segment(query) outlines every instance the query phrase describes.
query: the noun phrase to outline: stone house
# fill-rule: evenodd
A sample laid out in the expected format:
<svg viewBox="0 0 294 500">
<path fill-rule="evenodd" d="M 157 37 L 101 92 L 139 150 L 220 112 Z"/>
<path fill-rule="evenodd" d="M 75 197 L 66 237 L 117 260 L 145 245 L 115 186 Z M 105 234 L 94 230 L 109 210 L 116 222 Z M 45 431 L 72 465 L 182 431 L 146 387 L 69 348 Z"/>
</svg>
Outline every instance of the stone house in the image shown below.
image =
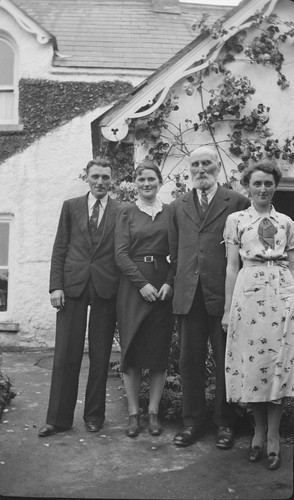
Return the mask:
<svg viewBox="0 0 294 500">
<path fill-rule="evenodd" d="M 86 164 L 96 154 L 95 123 L 113 104 L 124 96 L 132 94 L 144 80 L 196 37 L 191 28 L 192 22 L 208 11 L 214 21 L 229 7 L 203 6 L 171 0 L 48 0 L 0 0 L 0 343 L 5 349 L 38 348 L 54 346 L 55 314 L 49 303 L 48 284 L 51 252 L 63 200 L 86 193 L 87 187 L 80 177 Z"/>
</svg>

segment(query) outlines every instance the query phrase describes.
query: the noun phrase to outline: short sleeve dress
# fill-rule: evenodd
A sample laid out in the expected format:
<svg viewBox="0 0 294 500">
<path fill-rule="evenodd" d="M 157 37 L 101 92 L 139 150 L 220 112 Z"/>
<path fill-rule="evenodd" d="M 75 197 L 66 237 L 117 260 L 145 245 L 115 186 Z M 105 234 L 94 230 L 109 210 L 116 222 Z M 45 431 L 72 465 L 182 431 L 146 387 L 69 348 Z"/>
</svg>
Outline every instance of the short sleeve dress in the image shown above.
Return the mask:
<svg viewBox="0 0 294 500">
<path fill-rule="evenodd" d="M 115 235 L 115 249 L 116 261 L 122 272 L 117 299 L 117 316 L 121 347 L 121 368 L 124 372 L 128 366 L 139 368 L 163 371 L 167 368 L 173 325 L 172 304 L 171 300 L 150 303 L 144 300 L 140 292 L 141 288 L 149 282 L 159 290 L 164 283 L 173 284 L 173 274 L 171 266 L 167 258 L 169 256 L 168 231 L 169 206 L 164 204 L 154 218 L 140 209 L 134 202 L 123 208 L 117 219 Z"/>
<path fill-rule="evenodd" d="M 277 212 L 272 206 L 269 218 L 263 218 L 252 206 L 246 210 L 229 215 L 224 232 L 225 243 L 239 245 L 239 252 L 243 265 L 238 274 L 233 294 L 228 328 L 225 365 L 227 401 L 232 402 L 277 402 L 284 397 L 293 397 L 294 393 L 294 280 L 288 266 L 287 251 L 294 250 L 294 222 L 287 216 Z"/>
</svg>

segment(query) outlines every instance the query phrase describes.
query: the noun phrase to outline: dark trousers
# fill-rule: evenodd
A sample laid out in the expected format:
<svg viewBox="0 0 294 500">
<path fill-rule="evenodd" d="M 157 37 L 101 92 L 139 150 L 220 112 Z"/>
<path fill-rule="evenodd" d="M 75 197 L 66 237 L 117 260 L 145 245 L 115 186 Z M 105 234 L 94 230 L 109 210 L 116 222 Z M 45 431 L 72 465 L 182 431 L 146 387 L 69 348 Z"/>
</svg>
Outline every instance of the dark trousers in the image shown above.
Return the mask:
<svg viewBox="0 0 294 500">
<path fill-rule="evenodd" d="M 226 402 L 224 365 L 226 336 L 221 327 L 221 317 L 211 316 L 207 312 L 203 297 L 201 283 L 199 282 L 190 312 L 186 315 L 179 316 L 179 329 L 181 345 L 180 354 L 180 372 L 182 383 L 182 387 L 183 399 L 182 403 L 183 411 L 183 420 L 185 426 L 195 425 L 203 426 L 207 420 L 205 391 L 206 373 L 205 363 L 208 347 L 208 338 L 210 338 L 214 358 L 216 366 L 216 384 L 214 414 L 214 421 L 216 425 L 220 425 L 229 426 L 233 425 L 235 418 L 235 411 L 234 407 Z"/>
<path fill-rule="evenodd" d="M 109 362 L 116 322 L 116 298 L 110 299 L 100 298 L 96 293 L 90 280 L 82 295 L 77 298 L 66 297 L 65 308 L 57 313 L 56 336 L 55 350 L 49 402 L 46 422 L 52 425 L 64 427 L 72 426 L 78 391 L 79 377 L 84 349 L 88 305 L 90 305 L 90 310 L 88 328 L 89 354 L 90 364 L 85 398 L 84 417 L 85 421 L 103 422 L 105 418 L 105 408 L 106 386 Z"/>
</svg>

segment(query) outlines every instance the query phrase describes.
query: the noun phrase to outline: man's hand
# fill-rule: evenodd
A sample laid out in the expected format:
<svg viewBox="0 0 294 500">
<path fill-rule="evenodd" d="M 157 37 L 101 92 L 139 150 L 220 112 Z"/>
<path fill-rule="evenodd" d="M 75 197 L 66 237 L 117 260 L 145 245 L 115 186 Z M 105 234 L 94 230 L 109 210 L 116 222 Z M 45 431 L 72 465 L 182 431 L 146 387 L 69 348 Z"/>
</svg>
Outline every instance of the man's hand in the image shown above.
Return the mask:
<svg viewBox="0 0 294 500">
<path fill-rule="evenodd" d="M 159 299 L 159 300 L 164 301 L 169 299 L 172 295 L 172 290 L 171 286 L 166 283 L 164 284 L 163 284 L 158 293 Z"/>
<path fill-rule="evenodd" d="M 140 289 L 140 292 L 145 301 L 149 302 L 153 302 L 157 300 L 158 297 L 159 299 L 159 295 L 157 289 L 151 284 L 149 283 L 144 286 L 144 287 Z"/>
<path fill-rule="evenodd" d="M 65 298 L 63 290 L 55 290 L 51 292 L 50 297 L 51 305 L 55 308 L 59 310 L 60 310 L 64 307 L 65 303 Z"/>
</svg>

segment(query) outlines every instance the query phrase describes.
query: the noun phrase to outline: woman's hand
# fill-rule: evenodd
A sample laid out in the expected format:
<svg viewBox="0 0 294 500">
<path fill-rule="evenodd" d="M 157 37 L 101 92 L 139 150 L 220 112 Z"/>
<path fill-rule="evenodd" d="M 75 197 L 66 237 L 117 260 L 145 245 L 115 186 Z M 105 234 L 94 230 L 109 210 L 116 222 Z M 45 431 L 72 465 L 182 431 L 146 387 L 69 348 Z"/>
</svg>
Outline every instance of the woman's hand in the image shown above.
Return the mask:
<svg viewBox="0 0 294 500">
<path fill-rule="evenodd" d="M 140 292 L 145 301 L 149 302 L 153 302 L 157 300 L 159 297 L 159 295 L 157 289 L 151 284 L 149 283 L 140 289 Z"/>
<path fill-rule="evenodd" d="M 222 318 L 221 324 L 222 326 L 223 331 L 226 333 L 227 333 L 229 318 L 229 313 L 225 312 Z"/>
<path fill-rule="evenodd" d="M 172 295 L 172 290 L 171 286 L 166 283 L 164 284 L 163 284 L 158 293 L 159 299 L 159 300 L 164 301 L 169 299 Z"/>
</svg>

